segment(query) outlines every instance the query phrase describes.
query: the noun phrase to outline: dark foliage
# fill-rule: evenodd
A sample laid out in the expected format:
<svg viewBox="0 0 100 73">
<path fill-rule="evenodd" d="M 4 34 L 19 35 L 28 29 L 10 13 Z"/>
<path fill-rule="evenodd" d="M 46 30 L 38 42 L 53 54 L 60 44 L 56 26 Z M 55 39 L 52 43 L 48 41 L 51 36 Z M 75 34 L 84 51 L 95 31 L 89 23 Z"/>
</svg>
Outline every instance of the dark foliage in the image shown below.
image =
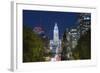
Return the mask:
<svg viewBox="0 0 100 73">
<path fill-rule="evenodd" d="M 24 27 L 23 30 L 23 62 L 35 62 L 44 61 L 45 59 L 44 58 L 45 54 L 44 49 L 44 44 L 41 38 L 32 31 L 29 29 Z"/>
<path fill-rule="evenodd" d="M 78 39 L 78 44 L 75 49 L 73 53 L 74 58 L 77 59 L 91 59 L 91 33 L 89 29 L 83 36 L 82 34 L 79 40 Z"/>
</svg>

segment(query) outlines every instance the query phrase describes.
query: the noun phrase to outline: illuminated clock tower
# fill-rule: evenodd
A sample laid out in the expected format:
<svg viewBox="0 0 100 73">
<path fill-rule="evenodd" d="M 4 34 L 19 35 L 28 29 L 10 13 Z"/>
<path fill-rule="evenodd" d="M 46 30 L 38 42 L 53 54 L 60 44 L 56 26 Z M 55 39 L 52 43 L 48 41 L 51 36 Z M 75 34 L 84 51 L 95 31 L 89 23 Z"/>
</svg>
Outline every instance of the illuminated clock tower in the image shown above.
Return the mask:
<svg viewBox="0 0 100 73">
<path fill-rule="evenodd" d="M 59 32 L 58 28 L 57 23 L 55 23 L 53 36 L 54 44 L 55 45 L 57 46 L 59 42 Z"/>
<path fill-rule="evenodd" d="M 61 56 L 60 58 L 61 52 L 61 40 L 59 38 L 59 31 L 57 23 L 55 23 L 53 33 L 53 40 L 50 40 L 50 48 L 53 54 L 52 59 L 51 57 L 51 61 L 57 61 L 61 60 Z"/>
</svg>

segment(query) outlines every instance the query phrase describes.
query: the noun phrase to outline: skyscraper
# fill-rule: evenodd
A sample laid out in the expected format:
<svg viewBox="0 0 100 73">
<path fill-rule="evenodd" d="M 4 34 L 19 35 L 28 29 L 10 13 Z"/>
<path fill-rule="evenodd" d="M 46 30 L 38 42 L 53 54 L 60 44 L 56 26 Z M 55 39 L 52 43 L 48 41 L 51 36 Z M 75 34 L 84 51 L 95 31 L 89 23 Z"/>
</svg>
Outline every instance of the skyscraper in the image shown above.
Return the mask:
<svg viewBox="0 0 100 73">
<path fill-rule="evenodd" d="M 59 58 L 59 55 L 61 51 L 61 40 L 59 38 L 59 29 L 57 23 L 55 23 L 53 33 L 53 40 L 50 40 L 50 47 L 52 54 L 53 52 L 53 57 L 55 60 L 56 62 L 57 60 L 55 57 Z"/>
<path fill-rule="evenodd" d="M 59 32 L 58 28 L 57 23 L 55 23 L 53 36 L 54 44 L 57 45 L 58 45 L 59 41 Z"/>
</svg>

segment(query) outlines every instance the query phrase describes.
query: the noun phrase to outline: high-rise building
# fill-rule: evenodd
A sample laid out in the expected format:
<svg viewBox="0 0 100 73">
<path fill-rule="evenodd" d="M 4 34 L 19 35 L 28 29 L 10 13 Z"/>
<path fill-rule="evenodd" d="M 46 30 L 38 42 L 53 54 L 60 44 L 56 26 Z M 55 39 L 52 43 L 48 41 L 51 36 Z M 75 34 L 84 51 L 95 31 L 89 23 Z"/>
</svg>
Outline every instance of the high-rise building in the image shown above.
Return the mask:
<svg viewBox="0 0 100 73">
<path fill-rule="evenodd" d="M 80 30 L 80 34 L 82 35 L 83 34 L 90 29 L 92 28 L 90 28 L 91 26 L 91 14 L 89 13 L 82 13 L 84 14 L 80 14 L 79 17 Z"/>
<path fill-rule="evenodd" d="M 71 43 L 71 47 L 72 49 L 76 47 L 77 43 L 77 41 L 79 38 L 79 36 L 77 28 L 74 28 L 70 29 L 70 35 Z"/>
<path fill-rule="evenodd" d="M 50 40 L 50 47 L 52 54 L 53 52 L 53 59 L 54 57 L 53 61 L 55 58 L 55 62 L 57 60 L 56 57 L 58 58 L 61 52 L 61 40 L 59 38 L 59 31 L 57 23 L 56 22 L 54 27 L 53 34 L 53 40 Z"/>
</svg>

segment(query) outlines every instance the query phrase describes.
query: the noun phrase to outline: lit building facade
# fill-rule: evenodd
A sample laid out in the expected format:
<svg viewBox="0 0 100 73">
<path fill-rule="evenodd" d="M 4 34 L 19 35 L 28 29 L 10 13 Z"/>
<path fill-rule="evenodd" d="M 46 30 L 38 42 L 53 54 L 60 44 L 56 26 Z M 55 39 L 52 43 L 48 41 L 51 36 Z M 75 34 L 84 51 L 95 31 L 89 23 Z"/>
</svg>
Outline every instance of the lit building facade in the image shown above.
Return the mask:
<svg viewBox="0 0 100 73">
<path fill-rule="evenodd" d="M 54 27 L 53 34 L 53 40 L 50 40 L 50 49 L 53 55 L 52 56 L 53 58 L 52 59 L 53 61 L 57 61 L 60 60 L 61 47 L 61 40 L 59 38 L 59 31 L 57 23 L 56 22 Z"/>
</svg>

